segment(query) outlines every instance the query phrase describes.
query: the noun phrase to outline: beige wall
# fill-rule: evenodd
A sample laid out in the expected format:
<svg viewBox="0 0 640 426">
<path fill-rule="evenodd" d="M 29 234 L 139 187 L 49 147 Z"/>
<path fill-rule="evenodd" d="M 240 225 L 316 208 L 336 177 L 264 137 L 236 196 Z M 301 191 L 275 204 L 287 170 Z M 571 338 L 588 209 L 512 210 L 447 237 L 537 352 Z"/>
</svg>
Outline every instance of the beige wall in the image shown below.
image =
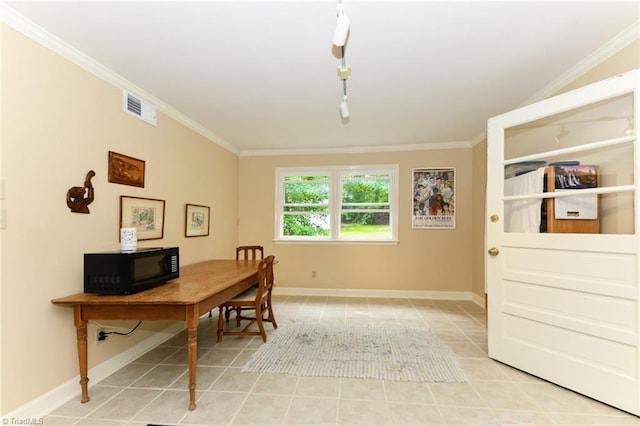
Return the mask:
<svg viewBox="0 0 640 426">
<path fill-rule="evenodd" d="M 141 246 L 180 246 L 183 265 L 210 257 L 232 257 L 237 240 L 238 157 L 160 113 L 156 128 L 122 112 L 122 92 L 8 27 L 2 26 L 1 127 L 1 171 L 6 183 L 6 196 L 2 203 L 7 212 L 7 228 L 0 231 L 1 250 L 1 390 L 1 413 L 5 414 L 64 383 L 78 374 L 75 338 L 71 309 L 52 305 L 50 299 L 82 291 L 82 253 L 118 247 L 119 195 L 166 199 L 164 239 L 140 242 Z M 107 182 L 107 159 L 109 149 L 147 161 L 145 189 Z M 89 335 L 90 368 L 166 327 L 167 323 L 147 322 L 131 337 L 116 337 L 98 346 L 95 342 L 95 326 L 90 326 Z M 184 238 L 185 202 L 211 206 L 212 228 L 210 237 Z M 91 214 L 70 213 L 64 196 L 70 187 L 83 185 L 86 173 L 95 170 L 95 201 L 89 206 Z"/>
<path fill-rule="evenodd" d="M 240 157 L 240 213 L 239 242 L 245 244 L 261 244 L 279 260 L 277 282 L 278 287 L 326 289 L 389 290 L 471 292 L 471 220 L 474 207 L 472 203 L 472 158 L 470 149 L 328 155 Z M 399 245 L 362 245 L 274 244 L 274 213 L 275 171 L 276 167 L 309 166 L 329 166 L 347 164 L 398 164 L 400 172 L 399 187 Z M 456 197 L 457 225 L 455 230 L 415 230 L 411 228 L 412 202 L 412 168 L 456 167 Z M 316 271 L 316 278 L 312 277 L 311 271 Z"/>
</svg>

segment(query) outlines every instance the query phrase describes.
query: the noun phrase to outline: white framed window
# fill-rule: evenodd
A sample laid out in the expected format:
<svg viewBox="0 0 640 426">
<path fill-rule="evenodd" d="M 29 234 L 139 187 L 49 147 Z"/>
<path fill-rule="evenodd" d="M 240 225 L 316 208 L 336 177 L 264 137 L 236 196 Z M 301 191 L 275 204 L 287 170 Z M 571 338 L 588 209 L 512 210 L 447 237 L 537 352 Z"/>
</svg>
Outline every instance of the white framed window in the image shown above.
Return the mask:
<svg viewBox="0 0 640 426">
<path fill-rule="evenodd" d="M 314 242 L 336 242 L 393 243 L 397 242 L 398 200 L 398 165 L 360 165 L 358 166 L 341 166 L 290 168 L 276 168 L 276 188 L 275 217 L 276 241 Z"/>
</svg>

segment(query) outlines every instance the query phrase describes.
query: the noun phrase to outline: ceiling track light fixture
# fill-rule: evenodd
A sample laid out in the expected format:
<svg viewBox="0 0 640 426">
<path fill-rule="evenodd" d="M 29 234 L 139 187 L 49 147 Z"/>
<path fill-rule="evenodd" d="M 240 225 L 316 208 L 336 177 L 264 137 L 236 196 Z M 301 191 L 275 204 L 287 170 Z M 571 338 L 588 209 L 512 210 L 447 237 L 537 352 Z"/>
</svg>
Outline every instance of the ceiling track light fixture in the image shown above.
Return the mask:
<svg viewBox="0 0 640 426">
<path fill-rule="evenodd" d="M 560 133 L 558 133 L 555 137 L 555 139 L 556 143 L 560 143 L 562 138 L 563 139 L 570 134 L 568 130 L 566 130 L 564 123 L 563 125 L 561 125 Z"/>
<path fill-rule="evenodd" d="M 343 120 L 348 119 L 350 115 L 348 103 L 347 84 L 347 80 L 351 73 L 351 67 L 346 65 L 345 50 L 346 41 L 349 34 L 349 19 L 345 12 L 342 0 L 338 0 L 337 7 L 337 22 L 332 41 L 334 45 L 340 48 L 341 63 L 338 69 L 338 77 L 342 80 L 343 92 L 342 100 L 340 103 L 340 114 Z"/>
<path fill-rule="evenodd" d="M 342 0 L 338 0 L 337 9 L 337 21 L 333 37 L 333 44 L 339 47 L 343 47 L 345 44 L 349 33 L 350 25 L 349 19 L 345 12 L 344 7 Z"/>
<path fill-rule="evenodd" d="M 629 136 L 635 133 L 635 129 L 633 125 L 632 117 L 627 117 L 628 125 L 624 130 L 623 133 L 628 136 Z"/>
<path fill-rule="evenodd" d="M 340 104 L 340 114 L 343 119 L 347 119 L 349 116 L 348 100 L 347 87 L 347 79 L 351 73 L 351 67 L 346 65 L 346 60 L 344 54 L 344 46 L 342 49 L 341 67 L 338 68 L 338 76 L 341 78 L 343 86 L 343 96 L 342 100 Z"/>
</svg>

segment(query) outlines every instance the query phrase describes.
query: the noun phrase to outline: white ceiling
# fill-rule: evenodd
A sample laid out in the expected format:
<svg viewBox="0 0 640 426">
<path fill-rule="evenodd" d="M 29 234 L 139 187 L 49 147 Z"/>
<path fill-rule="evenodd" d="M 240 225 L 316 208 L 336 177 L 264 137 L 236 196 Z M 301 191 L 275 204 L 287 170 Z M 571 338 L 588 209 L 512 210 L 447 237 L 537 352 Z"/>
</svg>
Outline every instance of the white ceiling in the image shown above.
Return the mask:
<svg viewBox="0 0 640 426">
<path fill-rule="evenodd" d="M 338 108 L 343 88 L 336 71 L 341 62 L 334 54 L 331 41 L 336 19 L 336 1 L 104 1 L 4 2 L 17 12 L 116 73 L 218 137 L 221 143 L 243 153 L 267 150 L 378 149 L 391 146 L 468 143 L 482 134 L 489 118 L 547 94 L 560 77 L 576 73 L 592 53 L 621 34 L 637 36 L 640 5 L 638 1 L 613 2 L 499 1 L 343 1 L 352 26 L 346 50 L 346 63 L 353 68 L 347 85 L 351 116 L 348 122 L 341 120 Z"/>
</svg>

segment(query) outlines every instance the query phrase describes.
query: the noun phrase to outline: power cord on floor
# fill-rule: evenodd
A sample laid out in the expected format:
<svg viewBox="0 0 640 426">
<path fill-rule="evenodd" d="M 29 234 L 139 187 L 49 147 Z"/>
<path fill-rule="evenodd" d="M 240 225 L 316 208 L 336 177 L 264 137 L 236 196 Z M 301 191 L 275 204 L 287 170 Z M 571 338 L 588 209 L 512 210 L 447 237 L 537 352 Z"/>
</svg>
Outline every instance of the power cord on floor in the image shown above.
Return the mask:
<svg viewBox="0 0 640 426">
<path fill-rule="evenodd" d="M 131 330 L 125 333 L 121 332 L 113 331 L 100 331 L 98 335 L 98 339 L 99 341 L 103 341 L 107 339 L 111 334 L 124 336 L 129 335 L 135 331 L 142 323 L 142 321 L 139 321 Z"/>
</svg>

